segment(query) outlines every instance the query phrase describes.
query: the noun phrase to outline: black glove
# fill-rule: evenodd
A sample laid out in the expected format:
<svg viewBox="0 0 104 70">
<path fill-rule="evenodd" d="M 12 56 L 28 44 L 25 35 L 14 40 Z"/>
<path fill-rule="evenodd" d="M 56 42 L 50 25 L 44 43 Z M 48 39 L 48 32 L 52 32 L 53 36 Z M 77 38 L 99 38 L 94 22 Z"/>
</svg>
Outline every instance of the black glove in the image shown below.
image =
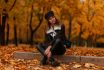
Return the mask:
<svg viewBox="0 0 104 70">
<path fill-rule="evenodd" d="M 67 40 L 65 40 L 64 43 L 65 46 L 66 44 L 66 48 L 70 48 L 71 46 L 71 41 Z"/>
</svg>

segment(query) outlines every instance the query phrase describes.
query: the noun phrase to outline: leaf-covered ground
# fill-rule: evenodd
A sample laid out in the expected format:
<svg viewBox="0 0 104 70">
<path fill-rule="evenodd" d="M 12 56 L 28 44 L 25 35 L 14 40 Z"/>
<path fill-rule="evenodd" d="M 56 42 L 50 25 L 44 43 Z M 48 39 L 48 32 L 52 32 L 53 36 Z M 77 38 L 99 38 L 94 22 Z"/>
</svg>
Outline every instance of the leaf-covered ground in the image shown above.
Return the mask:
<svg viewBox="0 0 104 70">
<path fill-rule="evenodd" d="M 94 64 L 90 63 L 86 63 L 82 64 L 76 62 L 72 62 L 67 64 L 61 64 L 60 66 L 56 67 L 51 67 L 51 65 L 44 66 L 40 65 L 40 61 L 39 61 L 35 59 L 31 60 L 27 60 L 13 59 L 12 54 L 13 56 L 13 52 L 18 51 L 23 51 L 28 52 L 28 51 L 32 52 L 36 52 L 37 50 L 34 48 L 32 48 L 28 45 L 19 45 L 18 47 L 10 45 L 11 46 L 1 46 L 0 49 L 0 70 L 104 70 L 104 67 L 102 66 L 98 66 Z M 84 48 L 79 47 L 75 48 L 72 48 L 67 50 L 66 54 L 69 55 L 86 55 L 90 56 L 88 55 L 99 56 L 103 56 L 104 54 L 104 50 L 102 49 L 85 48 Z"/>
<path fill-rule="evenodd" d="M 67 50 L 66 54 L 69 55 L 73 55 L 86 56 L 96 56 L 103 57 L 104 55 L 104 48 L 90 48 L 78 47 L 73 47 L 75 48 L 71 48 Z"/>
</svg>

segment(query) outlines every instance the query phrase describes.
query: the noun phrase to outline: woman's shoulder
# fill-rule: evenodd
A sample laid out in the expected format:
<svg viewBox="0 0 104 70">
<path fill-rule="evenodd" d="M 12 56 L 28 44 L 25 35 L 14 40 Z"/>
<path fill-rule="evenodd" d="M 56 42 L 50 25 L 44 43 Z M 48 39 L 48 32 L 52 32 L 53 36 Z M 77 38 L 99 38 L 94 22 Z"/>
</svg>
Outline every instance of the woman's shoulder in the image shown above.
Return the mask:
<svg viewBox="0 0 104 70">
<path fill-rule="evenodd" d="M 64 23 L 60 23 L 61 28 L 62 27 L 65 27 Z"/>
<path fill-rule="evenodd" d="M 45 28 L 45 33 L 48 34 L 54 31 L 50 28 L 48 27 Z"/>
</svg>

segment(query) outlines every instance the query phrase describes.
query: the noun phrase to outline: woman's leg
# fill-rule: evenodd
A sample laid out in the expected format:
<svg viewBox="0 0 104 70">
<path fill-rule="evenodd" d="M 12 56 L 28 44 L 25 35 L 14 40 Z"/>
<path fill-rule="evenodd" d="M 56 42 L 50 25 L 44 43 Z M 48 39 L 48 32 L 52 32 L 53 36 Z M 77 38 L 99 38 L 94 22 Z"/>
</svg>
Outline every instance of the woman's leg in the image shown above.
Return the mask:
<svg viewBox="0 0 104 70">
<path fill-rule="evenodd" d="M 54 43 L 53 44 L 52 48 L 51 49 L 52 55 L 63 55 L 66 51 L 66 49 L 63 44 L 61 40 L 62 39 L 56 39 Z"/>
<path fill-rule="evenodd" d="M 44 52 L 46 48 L 47 47 L 42 44 L 40 44 L 36 46 L 37 50 L 43 55 L 43 57 L 41 61 L 42 64 L 45 65 L 47 64 L 47 56 L 44 55 Z"/>
<path fill-rule="evenodd" d="M 42 45 L 43 44 L 40 44 L 36 46 L 38 50 L 43 56 L 42 63 L 43 65 L 47 64 L 47 59 L 48 59 L 46 55 L 44 55 L 44 52 L 47 47 Z M 52 55 L 49 59 L 51 65 L 54 66 L 59 66 L 59 63 L 56 61 L 55 60 Z"/>
<path fill-rule="evenodd" d="M 42 45 L 44 44 L 38 44 L 36 47 L 39 52 L 44 56 L 45 56 L 44 53 L 44 52 L 46 48 L 44 47 L 47 47 Z"/>
</svg>

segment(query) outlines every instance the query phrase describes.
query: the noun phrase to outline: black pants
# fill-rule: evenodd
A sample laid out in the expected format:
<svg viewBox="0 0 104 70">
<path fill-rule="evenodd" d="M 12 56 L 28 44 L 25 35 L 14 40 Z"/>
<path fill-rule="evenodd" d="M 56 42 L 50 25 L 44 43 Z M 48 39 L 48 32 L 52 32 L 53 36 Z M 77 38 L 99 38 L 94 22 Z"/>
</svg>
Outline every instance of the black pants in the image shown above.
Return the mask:
<svg viewBox="0 0 104 70">
<path fill-rule="evenodd" d="M 55 55 L 63 55 L 65 53 L 66 49 L 63 44 L 61 40 L 59 39 L 57 39 L 53 42 L 51 50 L 52 56 Z M 44 53 L 48 46 L 47 46 L 43 44 L 39 44 L 38 46 L 37 44 L 37 48 L 43 56 L 45 56 Z"/>
</svg>

